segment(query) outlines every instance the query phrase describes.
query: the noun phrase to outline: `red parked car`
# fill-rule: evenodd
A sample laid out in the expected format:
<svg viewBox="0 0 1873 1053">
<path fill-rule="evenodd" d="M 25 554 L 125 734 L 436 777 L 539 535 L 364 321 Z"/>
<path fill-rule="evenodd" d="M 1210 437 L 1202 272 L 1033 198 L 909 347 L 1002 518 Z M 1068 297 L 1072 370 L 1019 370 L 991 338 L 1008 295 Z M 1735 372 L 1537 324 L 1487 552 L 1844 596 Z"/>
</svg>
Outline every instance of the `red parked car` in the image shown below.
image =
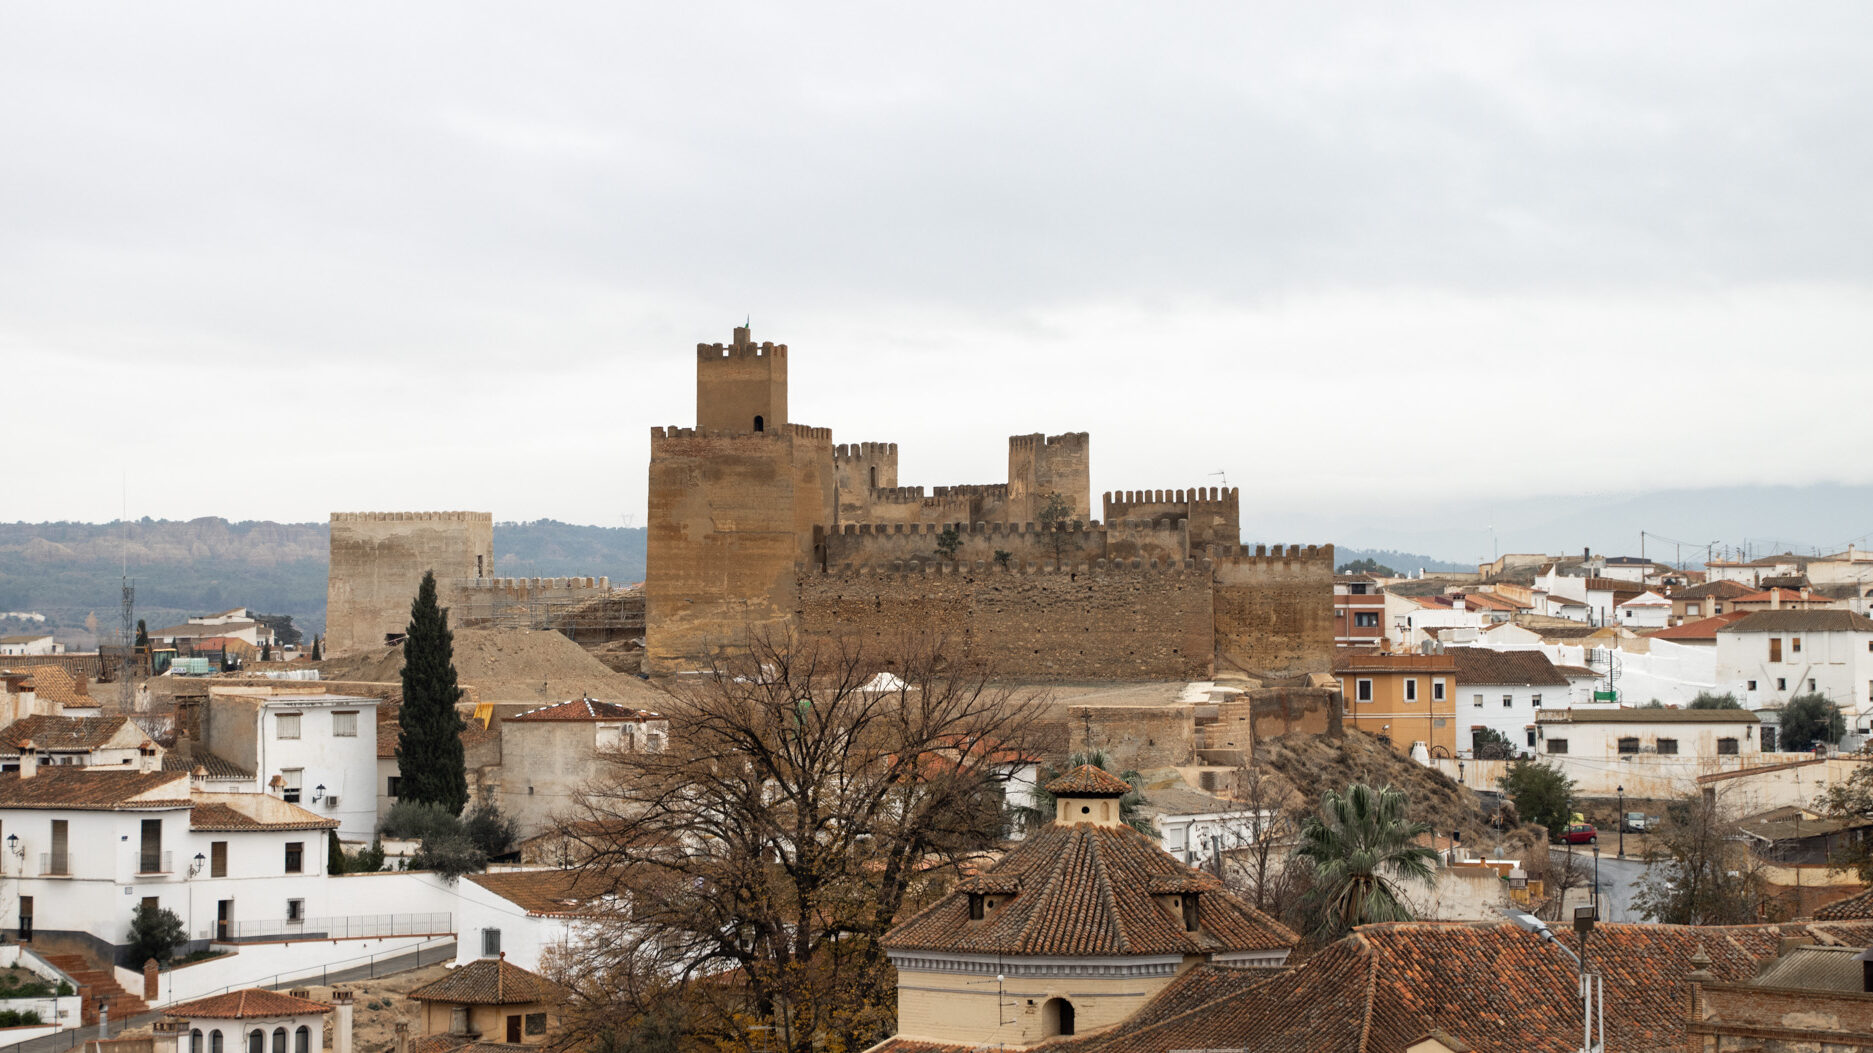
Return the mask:
<svg viewBox="0 0 1873 1053">
<path fill-rule="evenodd" d="M 1591 823 L 1580 823 L 1566 826 L 1559 839 L 1559 843 L 1574 844 L 1597 844 L 1597 831 Z"/>
</svg>

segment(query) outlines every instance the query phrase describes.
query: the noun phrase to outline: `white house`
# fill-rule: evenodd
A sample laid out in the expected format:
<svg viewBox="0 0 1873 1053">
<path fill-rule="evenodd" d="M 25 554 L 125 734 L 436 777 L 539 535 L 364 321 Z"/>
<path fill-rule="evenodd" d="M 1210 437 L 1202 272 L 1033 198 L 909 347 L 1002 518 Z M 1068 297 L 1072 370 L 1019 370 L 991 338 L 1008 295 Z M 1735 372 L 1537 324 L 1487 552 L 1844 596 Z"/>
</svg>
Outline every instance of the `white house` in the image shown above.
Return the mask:
<svg viewBox="0 0 1873 1053">
<path fill-rule="evenodd" d="M 1636 629 L 1651 628 L 1664 628 L 1669 625 L 1672 611 L 1672 602 L 1650 589 L 1639 595 L 1616 605 L 1615 614 L 1618 624 Z"/>
<path fill-rule="evenodd" d="M 1606 763 L 1648 755 L 1682 757 L 1690 763 L 1709 762 L 1713 765 L 1725 762 L 1746 764 L 1762 752 L 1756 714 L 1740 710 L 1658 709 L 1558 709 L 1537 716 L 1541 755 L 1567 765 L 1597 765 L 1604 771 Z"/>
<path fill-rule="evenodd" d="M 18 656 L 49 655 L 62 653 L 64 648 L 56 643 L 53 635 L 49 633 L 31 633 L 0 636 L 0 656 Z"/>
<path fill-rule="evenodd" d="M 30 743 L 34 745 L 40 765 L 91 766 L 113 767 L 130 770 L 146 755 L 161 759 L 163 751 L 142 729 L 126 717 L 78 717 L 33 715 L 0 727 L 0 771 L 19 771 L 21 744 Z"/>
<path fill-rule="evenodd" d="M 126 945 L 131 915 L 140 903 L 172 910 L 181 918 L 192 942 L 266 934 L 303 933 L 309 921 L 356 910 L 360 905 L 331 903 L 325 865 L 327 832 L 336 822 L 268 795 L 195 792 L 188 775 L 154 770 L 154 758 L 143 759 L 134 771 L 79 766 L 39 766 L 29 746 L 22 754 L 20 771 L 0 774 L 0 871 L 9 879 L 0 898 L 0 924 L 15 930 L 24 943 L 43 930 L 73 936 L 107 959 Z"/>
<path fill-rule="evenodd" d="M 177 1028 L 172 1032 L 159 1032 L 157 1038 L 173 1032 L 177 1040 L 173 1045 L 159 1042 L 154 1053 L 316 1053 L 324 1048 L 324 1017 L 333 1006 L 288 993 L 255 988 L 248 988 L 172 1005 L 163 1010 Z M 350 1006 L 347 1001 L 334 1028 L 334 1051 L 348 1053 L 351 1048 Z"/>
<path fill-rule="evenodd" d="M 1819 693 L 1839 704 L 1847 718 L 1851 738 L 1862 739 L 1873 727 L 1873 620 L 1845 609 L 1759 611 L 1716 630 L 1716 677 L 1720 688 L 1736 695 L 1749 709 L 1778 709 L 1797 694 Z"/>
<path fill-rule="evenodd" d="M 274 694 L 270 688 L 218 687 L 211 691 L 202 734 L 208 750 L 237 766 L 254 771 L 262 790 L 275 788 L 282 799 L 338 821 L 341 838 L 369 841 L 375 831 L 377 816 L 378 732 L 376 710 L 380 700 L 370 697 L 300 692 Z"/>
<path fill-rule="evenodd" d="M 1459 756 L 1472 756 L 1475 735 L 1486 728 L 1503 736 L 1519 755 L 1536 752 L 1536 715 L 1546 707 L 1566 707 L 1570 701 L 1570 682 L 1541 651 L 1500 651 L 1476 647 L 1450 647 L 1444 653 L 1456 662 L 1455 693 L 1456 738 Z"/>
<path fill-rule="evenodd" d="M 457 963 L 463 966 L 481 958 L 505 955 L 507 960 L 523 968 L 539 972 L 543 956 L 563 955 L 605 918 L 612 881 L 602 870 L 552 869 L 504 870 L 468 875 L 458 883 Z"/>
</svg>

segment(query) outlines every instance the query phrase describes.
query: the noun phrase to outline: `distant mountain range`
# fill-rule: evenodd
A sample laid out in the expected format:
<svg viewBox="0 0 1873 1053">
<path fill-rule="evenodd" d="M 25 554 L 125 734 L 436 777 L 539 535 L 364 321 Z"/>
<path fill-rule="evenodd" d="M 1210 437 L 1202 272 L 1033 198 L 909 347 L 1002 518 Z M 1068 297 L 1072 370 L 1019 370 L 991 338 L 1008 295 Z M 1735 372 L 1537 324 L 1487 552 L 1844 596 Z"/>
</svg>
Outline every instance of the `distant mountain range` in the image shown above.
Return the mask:
<svg viewBox="0 0 1873 1053">
<path fill-rule="evenodd" d="M 126 572 L 135 586 L 135 614 L 153 628 L 178 623 L 192 615 L 245 606 L 259 613 L 292 615 L 296 627 L 309 634 L 324 631 L 330 530 L 325 523 L 230 522 L 214 517 L 183 522 L 150 520 L 113 524 L 56 523 L 0 524 L 0 612 L 33 612 L 47 616 L 45 624 L 0 618 L 0 634 L 50 628 L 71 648 L 89 648 L 97 639 L 85 626 L 91 615 L 108 641 L 119 631 L 121 582 Z M 531 523 L 495 523 L 495 569 L 503 577 L 607 576 L 620 585 L 642 580 L 645 561 L 645 529 L 581 526 L 542 519 Z"/>
<path fill-rule="evenodd" d="M 1571 553 L 1586 548 L 1609 555 L 1638 555 L 1701 566 L 1706 554 L 1834 551 L 1873 540 L 1873 487 L 1820 485 L 1799 487 L 1752 486 L 1481 501 L 1423 502 L 1359 516 L 1329 516 L 1264 506 L 1244 525 L 1245 542 L 1334 542 L 1338 566 L 1367 558 L 1406 574 L 1469 569 L 1501 552 Z M 190 616 L 244 605 L 259 613 L 289 614 L 304 633 L 323 632 L 329 539 L 325 523 L 237 522 L 206 518 L 182 522 L 0 524 L 0 610 L 42 613 L 70 647 L 93 644 L 84 622 L 93 613 L 101 631 L 111 639 L 119 622 L 120 579 L 125 568 L 136 586 L 136 614 L 155 628 Z M 643 528 L 585 526 L 542 520 L 494 524 L 495 566 L 500 576 L 609 576 L 617 585 L 640 581 L 644 575 L 646 532 Z M 0 619 L 0 635 L 40 627 L 40 623 Z"/>
</svg>

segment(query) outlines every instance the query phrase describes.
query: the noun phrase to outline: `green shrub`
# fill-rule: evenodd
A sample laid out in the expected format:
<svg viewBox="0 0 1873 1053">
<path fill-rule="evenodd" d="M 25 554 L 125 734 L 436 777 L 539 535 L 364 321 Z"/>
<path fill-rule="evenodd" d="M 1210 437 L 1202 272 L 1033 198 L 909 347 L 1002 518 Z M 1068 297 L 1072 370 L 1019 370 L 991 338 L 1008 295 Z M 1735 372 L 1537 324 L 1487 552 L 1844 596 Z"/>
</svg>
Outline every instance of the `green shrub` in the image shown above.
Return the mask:
<svg viewBox="0 0 1873 1053">
<path fill-rule="evenodd" d="M 458 834 L 462 832 L 461 820 L 443 805 L 404 800 L 393 806 L 379 823 L 379 833 L 385 837 L 407 840 L 426 840 L 433 836 Z"/>
<path fill-rule="evenodd" d="M 13 1010 L 0 1010 L 0 1028 L 39 1025 L 43 1024 L 43 1020 L 37 1012 L 32 1010 L 17 1011 Z"/>
<path fill-rule="evenodd" d="M 134 910 L 129 933 L 129 960 L 138 964 L 153 958 L 161 965 L 174 957 L 176 949 L 186 942 L 186 933 L 180 918 L 171 910 L 141 904 Z"/>
</svg>

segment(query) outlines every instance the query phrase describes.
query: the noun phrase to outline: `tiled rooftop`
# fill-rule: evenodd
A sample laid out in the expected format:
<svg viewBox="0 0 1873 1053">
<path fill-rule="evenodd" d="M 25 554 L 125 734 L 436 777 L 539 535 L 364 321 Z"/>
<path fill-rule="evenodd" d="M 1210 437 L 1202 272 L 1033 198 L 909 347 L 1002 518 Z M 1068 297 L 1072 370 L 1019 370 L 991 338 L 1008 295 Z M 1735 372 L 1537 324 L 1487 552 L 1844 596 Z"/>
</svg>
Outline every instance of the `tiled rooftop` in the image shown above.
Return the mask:
<svg viewBox="0 0 1873 1053">
<path fill-rule="evenodd" d="M 332 1008 L 329 1004 L 264 989 L 250 988 L 202 998 L 166 1007 L 162 1012 L 171 1017 L 181 1019 L 236 1019 L 289 1016 L 324 1012 Z"/>
<path fill-rule="evenodd" d="M 442 978 L 410 991 L 407 996 L 414 1000 L 469 1004 L 504 1005 L 531 1003 L 557 1003 L 566 999 L 568 992 L 559 985 L 543 976 L 509 963 L 503 958 L 483 958 L 455 969 Z"/>
</svg>

